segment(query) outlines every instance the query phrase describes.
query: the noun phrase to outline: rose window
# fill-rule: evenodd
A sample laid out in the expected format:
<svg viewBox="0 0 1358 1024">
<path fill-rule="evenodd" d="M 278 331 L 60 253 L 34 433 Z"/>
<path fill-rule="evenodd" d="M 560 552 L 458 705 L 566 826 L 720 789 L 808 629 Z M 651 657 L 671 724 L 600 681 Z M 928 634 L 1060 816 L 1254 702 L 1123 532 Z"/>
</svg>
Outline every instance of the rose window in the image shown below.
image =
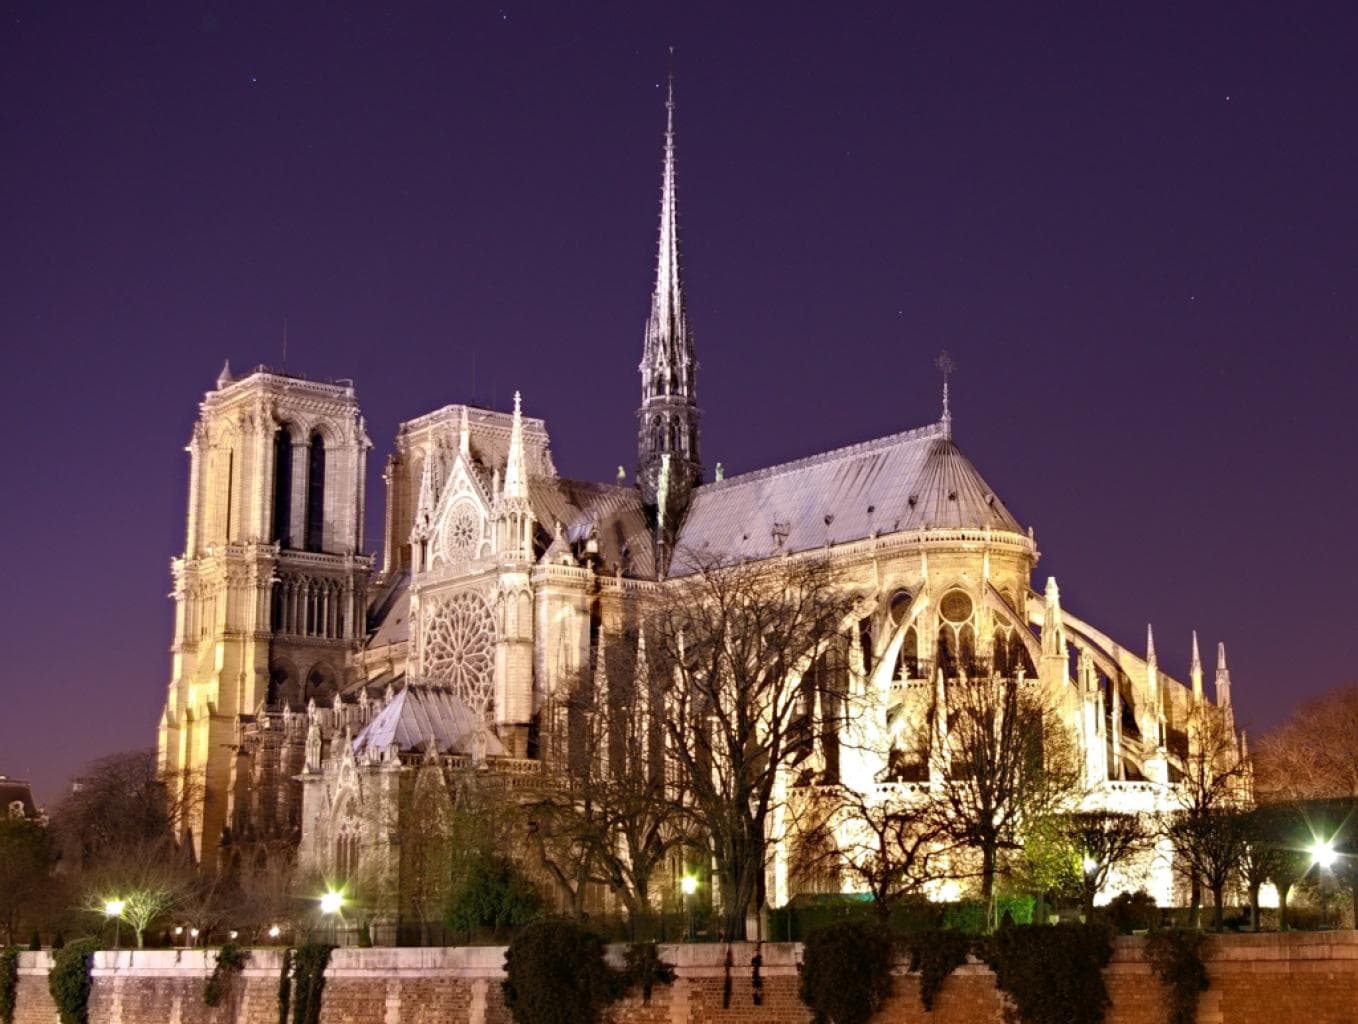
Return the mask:
<svg viewBox="0 0 1358 1024">
<path fill-rule="evenodd" d="M 485 711 L 491 703 L 494 657 L 494 622 L 490 608 L 482 597 L 472 592 L 463 592 L 450 597 L 433 601 L 426 612 L 424 642 L 424 674 L 431 679 L 449 684 L 461 700 L 473 711 Z"/>
<path fill-rule="evenodd" d="M 468 504 L 461 504 L 451 511 L 443 529 L 443 544 L 446 556 L 451 561 L 466 560 L 474 556 L 476 544 L 480 534 L 480 522 L 475 512 Z"/>
</svg>

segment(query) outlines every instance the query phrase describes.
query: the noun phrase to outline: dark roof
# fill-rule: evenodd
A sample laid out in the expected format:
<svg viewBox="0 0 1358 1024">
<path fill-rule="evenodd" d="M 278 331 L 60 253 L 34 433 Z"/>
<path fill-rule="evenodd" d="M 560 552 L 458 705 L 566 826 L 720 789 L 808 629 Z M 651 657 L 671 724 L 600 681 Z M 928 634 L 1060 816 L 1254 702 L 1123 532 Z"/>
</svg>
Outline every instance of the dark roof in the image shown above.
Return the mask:
<svg viewBox="0 0 1358 1024">
<path fill-rule="evenodd" d="M 653 541 L 639 491 L 635 487 L 578 481 L 559 477 L 535 477 L 530 479 L 530 497 L 539 526 L 551 532 L 560 521 L 564 539 L 574 545 L 583 542 L 595 527 L 598 532 L 601 558 L 607 572 L 619 566 L 625 575 L 635 577 L 651 577 L 654 572 Z"/>
<path fill-rule="evenodd" d="M 17 803 L 22 805 L 24 817 L 38 819 L 40 812 L 34 800 L 29 782 L 0 775 L 0 816 L 9 817 L 11 813 L 11 805 Z"/>
</svg>

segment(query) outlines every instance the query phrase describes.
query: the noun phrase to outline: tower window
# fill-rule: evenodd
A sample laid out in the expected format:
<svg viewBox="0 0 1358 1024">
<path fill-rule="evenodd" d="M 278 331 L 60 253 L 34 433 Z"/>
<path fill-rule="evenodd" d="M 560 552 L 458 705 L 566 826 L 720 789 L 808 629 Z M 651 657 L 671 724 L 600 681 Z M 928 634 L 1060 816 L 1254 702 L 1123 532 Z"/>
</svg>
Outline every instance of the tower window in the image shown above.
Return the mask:
<svg viewBox="0 0 1358 1024">
<path fill-rule="evenodd" d="M 318 432 L 311 436 L 308 453 L 308 479 L 305 530 L 305 548 L 309 551 L 321 551 L 323 547 L 326 457 L 324 440 Z"/>
<path fill-rule="evenodd" d="M 286 548 L 291 546 L 291 539 L 292 451 L 291 437 L 287 429 L 280 429 L 275 434 L 274 457 L 274 479 L 271 539 Z"/>
</svg>

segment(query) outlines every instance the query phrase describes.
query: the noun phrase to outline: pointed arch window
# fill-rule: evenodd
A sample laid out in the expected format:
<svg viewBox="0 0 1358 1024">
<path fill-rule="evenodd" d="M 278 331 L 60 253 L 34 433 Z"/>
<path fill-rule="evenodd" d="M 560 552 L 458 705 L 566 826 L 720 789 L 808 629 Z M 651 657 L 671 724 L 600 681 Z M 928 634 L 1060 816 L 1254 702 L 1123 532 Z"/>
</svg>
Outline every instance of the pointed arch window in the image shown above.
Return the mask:
<svg viewBox="0 0 1358 1024">
<path fill-rule="evenodd" d="M 287 429 L 283 428 L 276 431 L 274 445 L 274 477 L 271 539 L 285 549 L 291 546 L 292 460 L 293 456 L 291 437 Z"/>
<path fill-rule="evenodd" d="M 319 432 L 312 434 L 308 449 L 308 478 L 305 526 L 305 548 L 309 551 L 323 551 L 326 460 L 325 441 Z"/>
</svg>

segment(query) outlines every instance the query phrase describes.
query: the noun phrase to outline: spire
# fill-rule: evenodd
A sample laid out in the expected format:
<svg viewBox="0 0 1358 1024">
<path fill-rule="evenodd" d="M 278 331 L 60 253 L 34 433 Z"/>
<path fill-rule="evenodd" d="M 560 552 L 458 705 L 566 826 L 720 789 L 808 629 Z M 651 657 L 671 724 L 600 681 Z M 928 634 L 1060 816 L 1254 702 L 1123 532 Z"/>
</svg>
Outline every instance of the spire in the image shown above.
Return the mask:
<svg viewBox="0 0 1358 1024">
<path fill-rule="evenodd" d="M 216 381 L 216 385 L 219 390 L 224 388 L 233 383 L 234 379 L 230 366 L 229 359 L 224 361 L 223 367 Z"/>
<path fill-rule="evenodd" d="M 525 464 L 520 392 L 516 391 L 514 395 L 514 406 L 511 435 L 503 485 L 503 496 L 508 499 L 527 497 L 527 476 Z"/>
<path fill-rule="evenodd" d="M 656 540 L 662 544 L 673 540 L 693 489 L 701 480 L 696 392 L 696 362 L 681 278 L 677 198 L 674 80 L 672 66 L 667 85 L 660 210 L 655 281 L 639 370 L 642 378 L 642 402 L 638 414 L 638 481 L 644 504 L 654 511 L 662 505 L 666 508 L 665 524 Z M 661 469 L 667 457 L 672 464 L 666 480 L 662 484 Z M 662 485 L 666 493 L 663 501 L 659 498 Z"/>
<path fill-rule="evenodd" d="M 470 439 L 468 413 L 466 405 L 462 405 L 461 409 L 459 429 L 459 451 L 464 461 L 470 461 Z"/>
<path fill-rule="evenodd" d="M 1224 710 L 1228 722 L 1233 721 L 1233 716 L 1230 673 L 1227 663 L 1224 642 L 1219 642 L 1217 652 L 1217 661 L 1215 673 L 1215 694 L 1217 706 Z"/>
<path fill-rule="evenodd" d="M 942 375 L 943 379 L 942 402 L 942 416 L 940 422 L 945 437 L 952 438 L 952 418 L 950 408 L 950 376 L 958 367 L 948 352 L 944 349 L 935 360 L 935 365 Z"/>
<path fill-rule="evenodd" d="M 1190 669 L 1190 677 L 1194 705 L 1200 705 L 1204 698 L 1203 681 L 1203 670 L 1200 655 L 1198 637 L 1196 629 L 1192 633 L 1192 651 Z"/>
<path fill-rule="evenodd" d="M 1153 626 L 1149 623 L 1147 627 L 1146 661 L 1149 666 L 1153 667 L 1157 666 L 1157 659 L 1153 633 Z"/>
</svg>

